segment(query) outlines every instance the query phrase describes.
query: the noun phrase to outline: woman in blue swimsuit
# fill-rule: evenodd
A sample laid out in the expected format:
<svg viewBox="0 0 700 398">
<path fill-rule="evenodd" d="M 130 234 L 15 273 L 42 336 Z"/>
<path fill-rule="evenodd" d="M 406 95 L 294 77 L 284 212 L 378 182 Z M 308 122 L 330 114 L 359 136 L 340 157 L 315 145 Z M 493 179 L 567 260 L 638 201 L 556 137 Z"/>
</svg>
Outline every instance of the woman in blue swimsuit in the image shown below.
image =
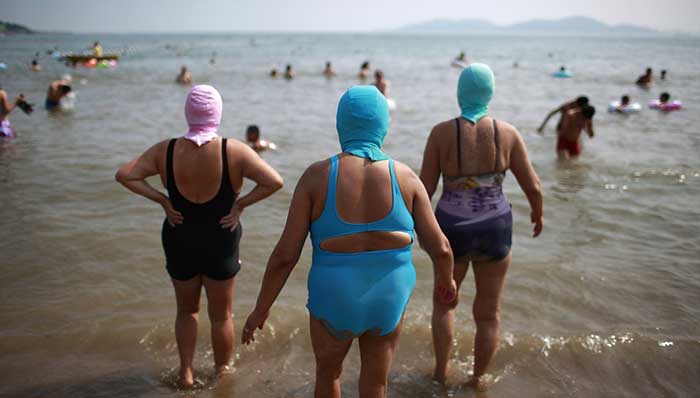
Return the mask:
<svg viewBox="0 0 700 398">
<path fill-rule="evenodd" d="M 414 287 L 416 275 L 411 259 L 411 250 L 414 240 L 414 228 L 434 262 L 436 287 L 445 303 L 454 299 L 456 285 L 452 277 L 452 255 L 449 244 L 434 217 L 428 196 L 418 177 L 406 166 L 389 158 L 381 149 L 389 124 L 388 104 L 382 94 L 374 86 L 354 86 L 343 95 L 338 106 L 336 124 L 343 152 L 328 159 L 312 164 L 301 177 L 292 200 L 285 229 L 269 260 L 256 306 L 246 322 L 242 338 L 244 344 L 254 340 L 254 330 L 263 326 L 269 310 L 296 264 L 309 231 L 313 245 L 312 265 L 308 278 L 308 309 L 310 313 L 310 332 L 316 360 L 316 397 L 339 397 L 342 363 L 354 339 L 359 340 L 362 361 L 359 387 L 361 397 L 386 397 L 388 374 L 399 335 L 402 318 Z"/>
<path fill-rule="evenodd" d="M 531 220 L 534 225 L 534 236 L 538 236 L 542 229 L 542 196 L 539 178 L 530 164 L 524 142 L 515 127 L 488 117 L 488 105 L 493 94 L 494 84 L 493 73 L 487 65 L 475 63 L 464 69 L 460 76 L 457 95 L 461 111 L 460 117 L 440 123 L 433 128 L 427 142 L 420 176 L 430 197 L 435 193 L 439 177 L 443 176 L 443 192 L 435 213 L 441 228 L 450 241 L 455 260 L 454 276 L 458 287 L 465 277 L 469 264 L 473 264 L 476 286 L 476 295 L 473 307 L 473 316 L 476 323 L 474 374 L 469 384 L 477 386 L 498 346 L 500 327 L 500 310 L 505 275 L 511 261 L 510 253 L 512 230 L 511 207 L 503 194 L 502 183 L 509 168 L 526 195 L 531 207 Z M 442 383 L 446 381 L 448 360 L 455 327 L 456 300 L 448 305 L 434 299 L 432 327 L 436 358 L 435 379 Z"/>
</svg>

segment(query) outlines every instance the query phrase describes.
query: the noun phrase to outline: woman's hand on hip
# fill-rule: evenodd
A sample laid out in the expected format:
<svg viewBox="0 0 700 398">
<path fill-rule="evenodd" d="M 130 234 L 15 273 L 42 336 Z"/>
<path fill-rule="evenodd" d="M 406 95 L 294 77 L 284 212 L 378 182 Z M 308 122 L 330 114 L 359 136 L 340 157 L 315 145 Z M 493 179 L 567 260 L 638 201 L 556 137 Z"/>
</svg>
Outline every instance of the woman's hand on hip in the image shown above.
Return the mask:
<svg viewBox="0 0 700 398">
<path fill-rule="evenodd" d="M 163 202 L 162 206 L 164 210 L 169 224 L 174 227 L 178 224 L 182 224 L 184 219 L 181 213 L 173 208 L 171 201 L 169 199 Z"/>
<path fill-rule="evenodd" d="M 220 222 L 221 228 L 228 228 L 231 232 L 235 229 L 239 222 L 240 216 L 242 212 L 242 208 L 239 206 L 238 201 L 232 205 L 230 212 L 228 214 L 221 218 Z"/>
</svg>

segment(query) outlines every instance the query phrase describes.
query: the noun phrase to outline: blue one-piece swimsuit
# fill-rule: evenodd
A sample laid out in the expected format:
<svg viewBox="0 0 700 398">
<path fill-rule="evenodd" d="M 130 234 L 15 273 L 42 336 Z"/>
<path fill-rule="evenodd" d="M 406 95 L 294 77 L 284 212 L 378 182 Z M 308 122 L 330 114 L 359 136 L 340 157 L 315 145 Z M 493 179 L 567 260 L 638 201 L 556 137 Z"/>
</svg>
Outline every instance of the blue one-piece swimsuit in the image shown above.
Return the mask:
<svg viewBox="0 0 700 398">
<path fill-rule="evenodd" d="M 308 278 L 308 308 L 312 316 L 322 322 L 329 332 L 337 338 L 344 339 L 356 337 L 366 333 L 386 335 L 395 330 L 402 317 L 415 285 L 416 275 L 411 259 L 412 243 L 402 248 L 364 252 L 343 253 L 331 252 L 321 248 L 321 242 L 331 238 L 373 231 L 396 231 L 408 233 L 414 241 L 414 221 L 403 200 L 395 173 L 393 160 L 389 160 L 393 200 L 392 209 L 386 217 L 378 221 L 359 224 L 346 222 L 341 219 L 336 208 L 336 186 L 338 171 L 338 159 L 335 155 L 331 160 L 331 167 L 324 208 L 320 217 L 311 223 L 311 235 L 313 246 L 312 266 Z"/>
</svg>

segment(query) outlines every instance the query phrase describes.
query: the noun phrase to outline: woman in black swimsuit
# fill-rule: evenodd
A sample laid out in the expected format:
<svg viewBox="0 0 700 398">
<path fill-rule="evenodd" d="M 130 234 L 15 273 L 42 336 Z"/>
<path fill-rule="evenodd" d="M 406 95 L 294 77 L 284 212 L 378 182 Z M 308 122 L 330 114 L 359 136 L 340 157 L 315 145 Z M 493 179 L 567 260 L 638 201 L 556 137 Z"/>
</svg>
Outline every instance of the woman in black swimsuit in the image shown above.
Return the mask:
<svg viewBox="0 0 700 398">
<path fill-rule="evenodd" d="M 244 208 L 269 196 L 282 187 L 282 179 L 278 173 L 245 144 L 236 140 L 221 138 L 217 133 L 221 115 L 221 96 L 212 86 L 195 86 L 188 96 L 185 111 L 190 129 L 184 137 L 167 140 L 157 143 L 140 156 L 121 167 L 115 178 L 128 189 L 161 205 L 166 215 L 162 230 L 162 241 L 166 259 L 166 268 L 175 289 L 177 308 L 175 331 L 180 357 L 180 384 L 185 387 L 193 386 L 192 363 L 195 349 L 201 288 L 205 288 L 207 296 L 216 374 L 220 374 L 227 369 L 231 359 L 233 343 L 233 324 L 231 311 L 236 274 L 240 268 L 238 249 L 242 229 L 238 221 Z M 168 192 L 167 196 L 149 185 L 145 178 L 158 174 Z M 248 178 L 257 184 L 248 194 L 238 197 L 244 178 Z"/>
</svg>

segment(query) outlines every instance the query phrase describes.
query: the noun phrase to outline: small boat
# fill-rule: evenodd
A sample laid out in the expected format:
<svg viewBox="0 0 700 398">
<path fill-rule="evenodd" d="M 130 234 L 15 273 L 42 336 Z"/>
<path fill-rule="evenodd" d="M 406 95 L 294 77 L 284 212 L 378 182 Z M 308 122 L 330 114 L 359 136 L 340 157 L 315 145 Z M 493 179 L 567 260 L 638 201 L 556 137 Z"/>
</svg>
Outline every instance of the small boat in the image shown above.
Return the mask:
<svg viewBox="0 0 700 398">
<path fill-rule="evenodd" d="M 120 55 L 116 53 L 104 54 L 100 56 L 96 56 L 90 53 L 76 54 L 69 53 L 67 54 L 63 54 L 61 58 L 67 62 L 75 65 L 76 64 L 87 63 L 94 59 L 98 63 L 102 61 L 116 61 L 120 59 Z"/>
</svg>

